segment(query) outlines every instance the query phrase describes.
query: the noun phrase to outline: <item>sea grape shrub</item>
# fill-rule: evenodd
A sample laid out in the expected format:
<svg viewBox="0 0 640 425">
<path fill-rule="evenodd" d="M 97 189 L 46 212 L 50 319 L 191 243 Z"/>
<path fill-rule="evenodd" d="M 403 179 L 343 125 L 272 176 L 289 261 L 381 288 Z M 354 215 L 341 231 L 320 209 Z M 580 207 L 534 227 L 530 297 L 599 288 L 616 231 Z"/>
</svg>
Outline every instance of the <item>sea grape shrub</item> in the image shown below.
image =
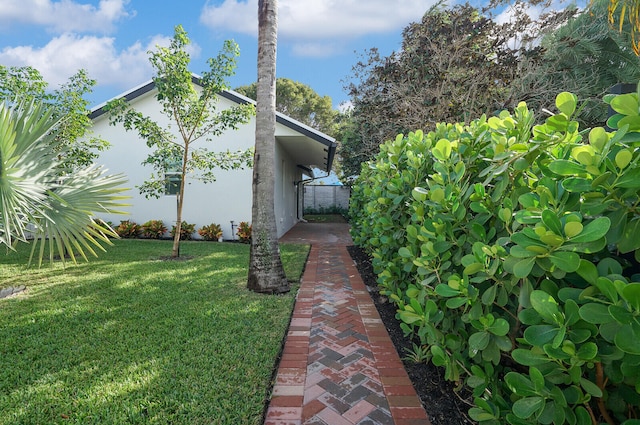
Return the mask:
<svg viewBox="0 0 640 425">
<path fill-rule="evenodd" d="M 363 164 L 359 182 L 354 185 L 351 214 L 353 240 L 371 253 L 381 288 L 397 306 L 404 333 L 429 352 L 431 362 L 444 368 L 446 379 L 471 387 L 475 404 L 468 414 L 482 424 L 596 424 L 600 422 L 638 424 L 640 401 L 640 276 L 636 274 L 640 262 L 639 167 L 640 120 L 637 94 L 624 101 L 607 99 L 618 113 L 616 131 L 608 132 L 601 127 L 583 131 L 572 118 L 577 106 L 576 96 L 562 92 L 556 99 L 557 113 L 535 127 L 533 113 L 521 102 L 514 111 L 466 123 L 440 124 L 429 134 L 417 131 L 385 143 L 375 161 Z"/>
</svg>

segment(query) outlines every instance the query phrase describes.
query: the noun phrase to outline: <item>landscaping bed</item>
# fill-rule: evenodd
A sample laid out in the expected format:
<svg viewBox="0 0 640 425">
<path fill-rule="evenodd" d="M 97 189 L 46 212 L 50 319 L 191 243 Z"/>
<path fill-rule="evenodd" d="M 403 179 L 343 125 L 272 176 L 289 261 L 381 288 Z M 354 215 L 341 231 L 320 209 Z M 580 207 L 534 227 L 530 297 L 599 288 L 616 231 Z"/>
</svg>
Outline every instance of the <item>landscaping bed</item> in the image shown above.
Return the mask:
<svg viewBox="0 0 640 425">
<path fill-rule="evenodd" d="M 377 288 L 376 277 L 372 269 L 369 256 L 357 246 L 349 246 L 348 250 L 357 267 L 361 277 L 369 290 L 375 305 L 395 346 L 397 351 L 430 419 L 432 425 L 471 425 L 476 423 L 467 417 L 467 411 L 471 406 L 471 395 L 465 388 L 457 390 L 452 382 L 445 381 L 442 370 L 427 362 L 416 363 L 406 358 L 409 351 L 412 347 L 412 341 L 404 337 L 403 332 L 400 327 L 400 323 L 396 318 L 396 307 L 391 303 L 386 301 L 386 297 L 380 296 Z"/>
</svg>

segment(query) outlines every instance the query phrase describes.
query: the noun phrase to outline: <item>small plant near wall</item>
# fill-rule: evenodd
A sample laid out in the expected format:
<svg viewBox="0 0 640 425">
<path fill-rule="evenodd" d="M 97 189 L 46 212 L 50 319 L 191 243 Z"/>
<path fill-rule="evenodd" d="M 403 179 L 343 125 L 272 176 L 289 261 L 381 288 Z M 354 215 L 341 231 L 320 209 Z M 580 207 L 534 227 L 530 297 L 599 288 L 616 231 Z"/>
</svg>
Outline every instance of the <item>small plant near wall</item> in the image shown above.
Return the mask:
<svg viewBox="0 0 640 425">
<path fill-rule="evenodd" d="M 239 222 L 237 233 L 236 233 L 239 238 L 240 242 L 247 243 L 249 243 L 251 239 L 252 227 L 248 222 Z"/>
<path fill-rule="evenodd" d="M 150 220 L 142 225 L 142 235 L 147 238 L 155 239 L 159 239 L 163 237 L 168 230 L 164 224 L 162 220 Z"/>
<path fill-rule="evenodd" d="M 195 224 L 191 224 L 184 221 L 181 223 L 180 236 L 179 240 L 190 240 L 192 239 L 192 235 L 195 231 Z M 172 238 L 175 236 L 176 228 L 174 224 L 170 233 Z"/>
<path fill-rule="evenodd" d="M 206 225 L 198 229 L 198 233 L 204 240 L 211 241 L 216 241 L 221 240 L 223 233 L 222 229 L 220 225 L 216 223 L 209 224 L 211 225 Z"/>
<path fill-rule="evenodd" d="M 127 220 L 122 220 L 115 230 L 116 232 L 121 238 L 135 238 L 139 237 L 141 231 L 141 227 L 133 221 Z"/>
</svg>

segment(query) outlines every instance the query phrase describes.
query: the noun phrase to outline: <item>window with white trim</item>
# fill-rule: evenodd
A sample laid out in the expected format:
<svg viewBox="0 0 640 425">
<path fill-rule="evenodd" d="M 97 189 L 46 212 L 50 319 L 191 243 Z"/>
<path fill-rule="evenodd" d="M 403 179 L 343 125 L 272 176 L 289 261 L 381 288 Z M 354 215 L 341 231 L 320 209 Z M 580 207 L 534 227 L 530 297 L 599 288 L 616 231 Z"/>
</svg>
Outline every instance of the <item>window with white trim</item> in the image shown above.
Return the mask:
<svg viewBox="0 0 640 425">
<path fill-rule="evenodd" d="M 165 174 L 165 195 L 176 195 L 179 193 L 182 179 L 181 165 L 178 161 L 174 161 L 169 164 L 166 169 Z"/>
</svg>

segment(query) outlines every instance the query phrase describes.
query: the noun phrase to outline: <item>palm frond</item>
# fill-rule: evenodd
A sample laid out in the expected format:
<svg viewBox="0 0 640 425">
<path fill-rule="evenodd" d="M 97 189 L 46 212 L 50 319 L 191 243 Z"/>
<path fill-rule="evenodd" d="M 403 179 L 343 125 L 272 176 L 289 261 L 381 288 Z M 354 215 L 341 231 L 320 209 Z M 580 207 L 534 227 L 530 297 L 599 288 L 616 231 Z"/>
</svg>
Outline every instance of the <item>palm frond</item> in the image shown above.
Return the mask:
<svg viewBox="0 0 640 425">
<path fill-rule="evenodd" d="M 71 176 L 64 176 L 56 186 L 47 193 L 50 208 L 47 212 L 47 217 L 38 221 L 37 228 L 34 238 L 34 245 L 29 262 L 32 263 L 37 244 L 43 244 L 49 239 L 57 241 L 54 247 L 63 262 L 67 254 L 75 264 L 77 254 L 86 261 L 88 255 L 97 256 L 94 248 L 104 251 L 101 242 L 110 245 L 109 237 L 117 237 L 114 231 L 105 224 L 95 220 L 94 216 L 99 213 L 118 214 L 125 214 L 119 209 L 128 205 L 122 201 L 129 197 L 120 195 L 126 189 L 121 186 L 127 181 L 124 175 L 106 175 L 103 167 L 89 167 L 78 172 Z M 41 265 L 42 258 L 40 255 L 38 260 Z"/>
<path fill-rule="evenodd" d="M 96 249 L 104 250 L 103 244 L 110 244 L 109 237 L 118 237 L 108 225 L 93 218 L 98 213 L 121 213 L 120 208 L 127 205 L 121 202 L 127 197 L 121 195 L 126 179 L 124 175 L 106 175 L 105 170 L 99 167 L 88 167 L 69 175 L 61 174 L 63 153 L 50 148 L 56 136 L 60 120 L 53 118 L 51 109 L 34 102 L 13 102 L 11 107 L 0 103 L 0 243 L 12 248 L 14 241 L 27 241 L 27 234 L 33 233 L 34 241 L 29 264 L 36 258 L 40 264 L 49 246 L 49 257 L 52 261 L 57 253 L 64 263 L 67 254 L 75 264 L 77 255 L 87 261 L 87 254 L 96 256 Z"/>
<path fill-rule="evenodd" d="M 46 205 L 45 192 L 51 179 L 55 178 L 54 170 L 58 163 L 47 147 L 50 139 L 47 135 L 57 124 L 58 120 L 53 119 L 50 113 L 44 111 L 41 105 L 30 103 L 16 103 L 12 109 L 2 102 L 0 109 L 0 242 L 11 247 L 13 239 L 25 240 L 27 226 L 37 218 L 45 215 Z"/>
</svg>

